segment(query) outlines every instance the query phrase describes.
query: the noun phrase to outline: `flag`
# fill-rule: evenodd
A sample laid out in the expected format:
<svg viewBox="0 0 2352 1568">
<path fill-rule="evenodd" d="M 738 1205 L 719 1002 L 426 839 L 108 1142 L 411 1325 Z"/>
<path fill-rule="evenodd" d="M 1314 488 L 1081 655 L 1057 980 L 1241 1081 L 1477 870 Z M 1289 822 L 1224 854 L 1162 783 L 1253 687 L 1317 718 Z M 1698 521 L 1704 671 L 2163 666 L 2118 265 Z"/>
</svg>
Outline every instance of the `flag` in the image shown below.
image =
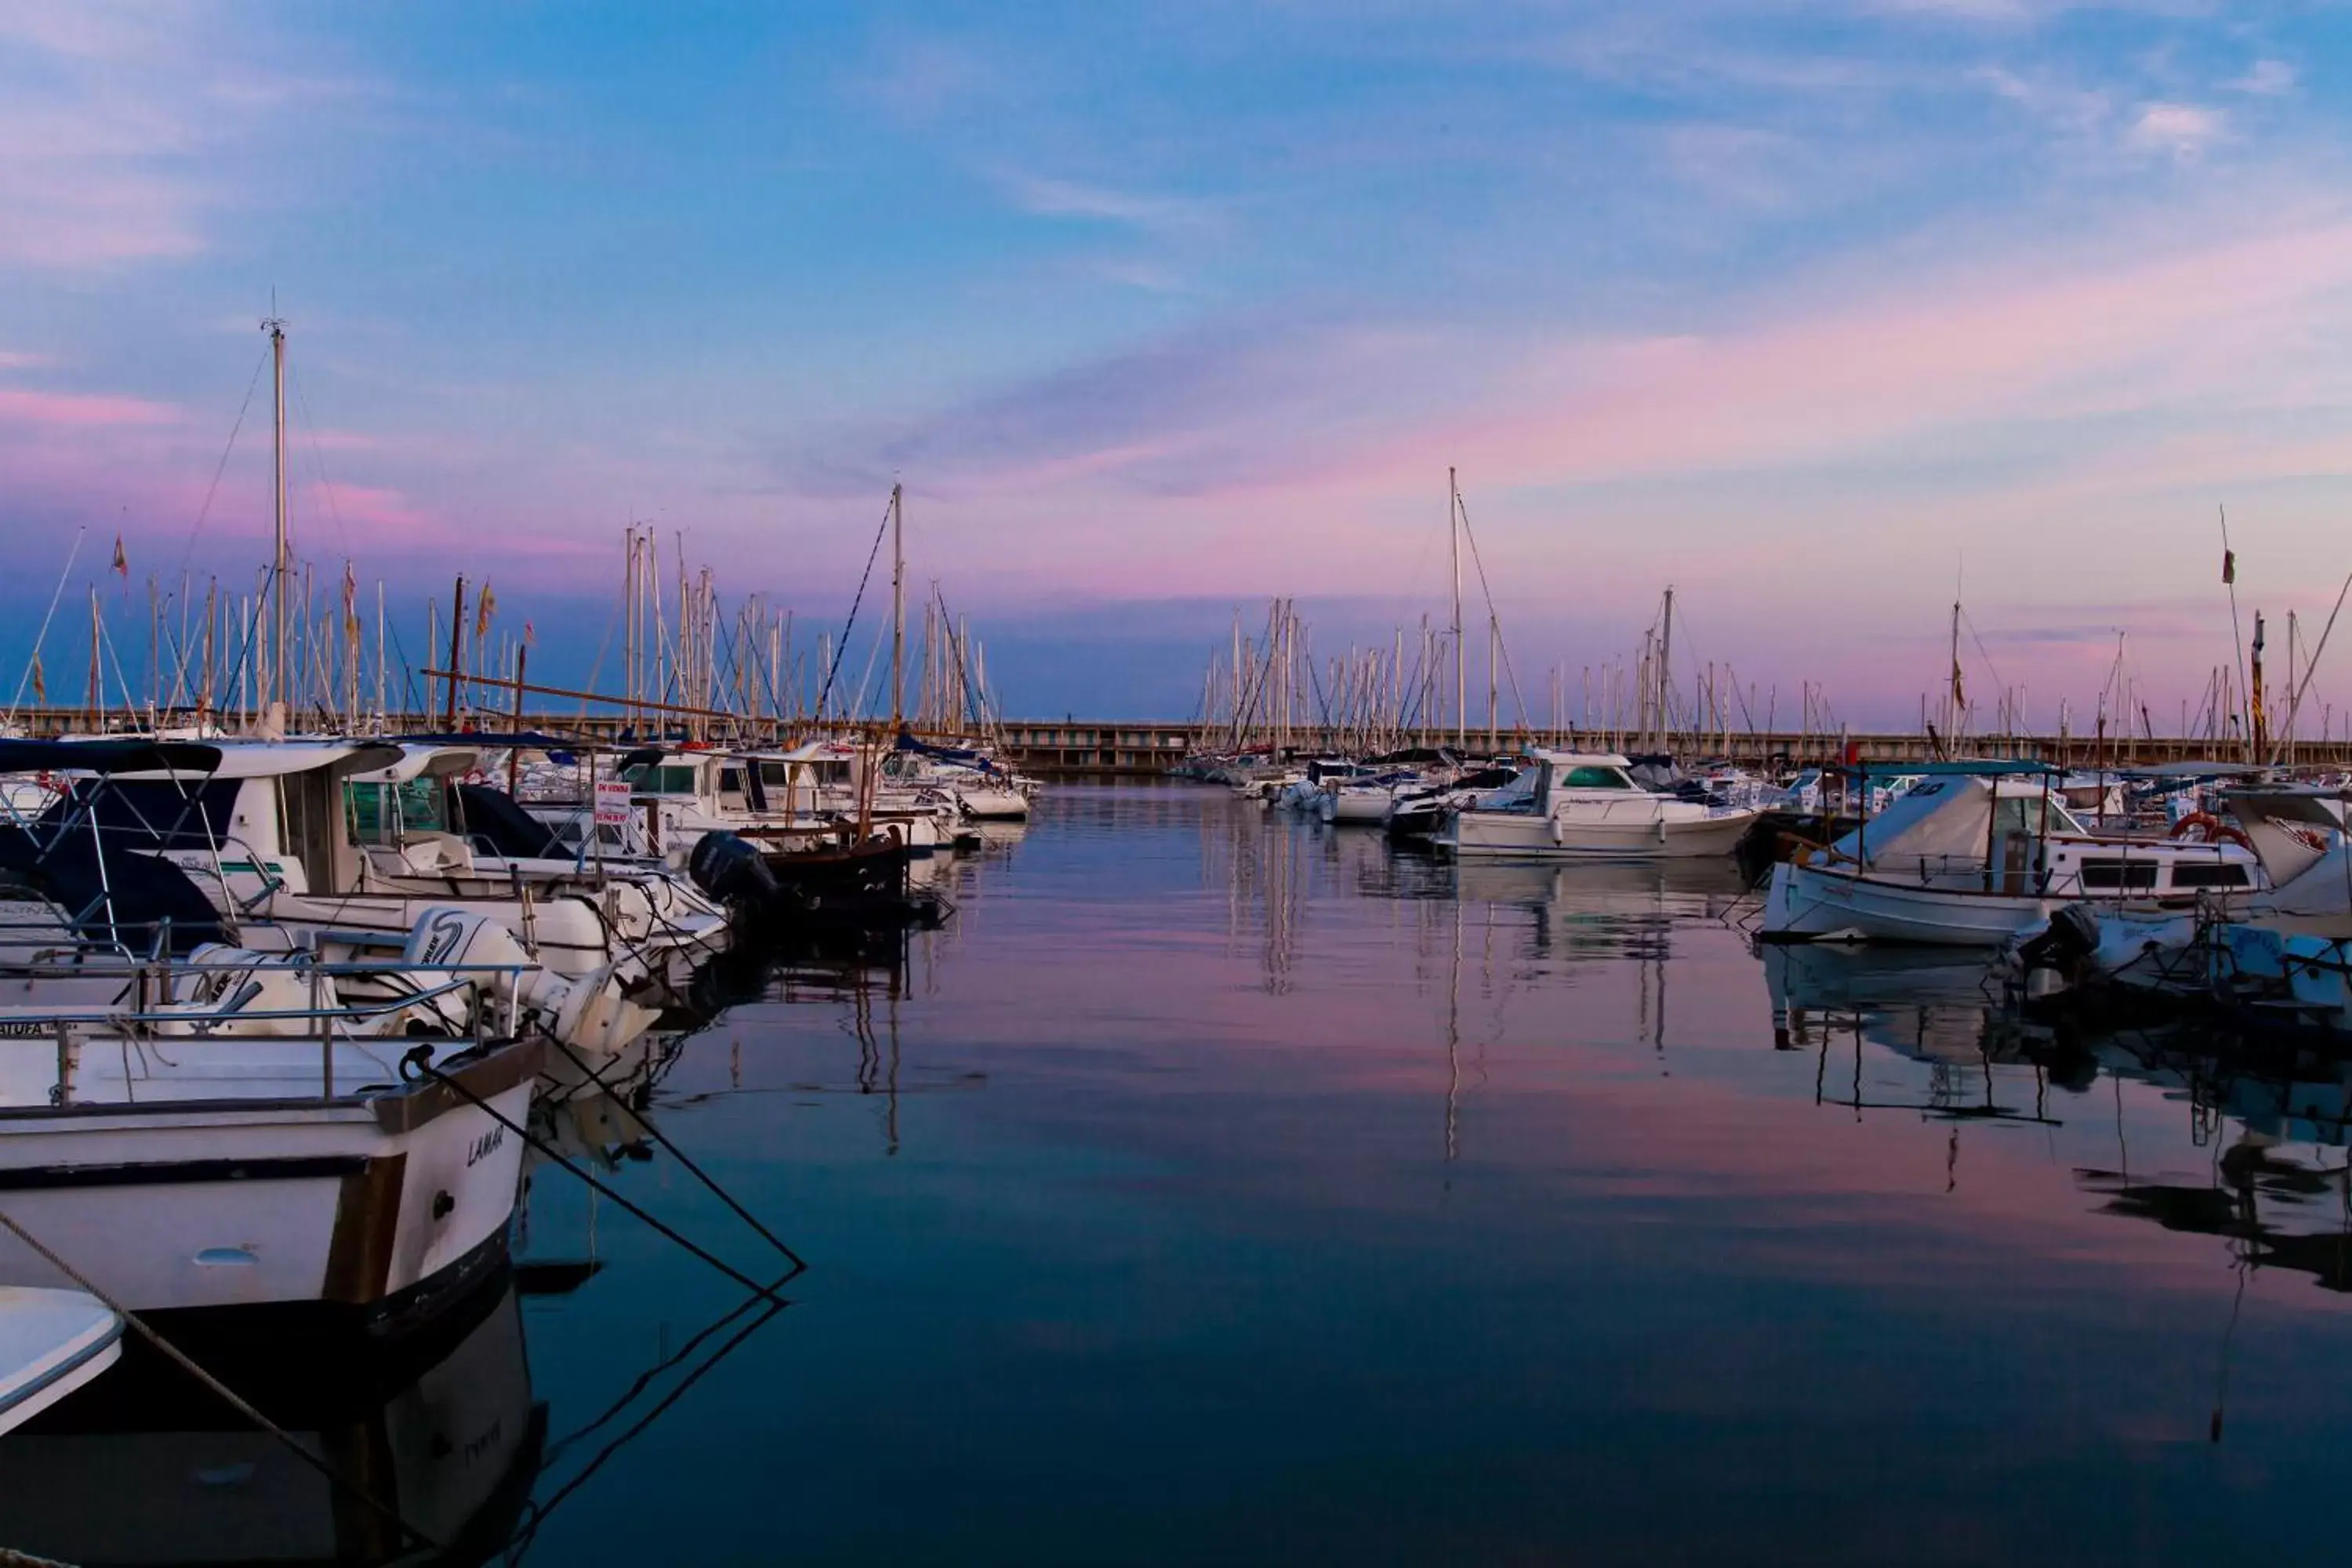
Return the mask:
<svg viewBox="0 0 2352 1568">
<path fill-rule="evenodd" d="M 483 585 L 478 599 L 474 635 L 478 643 L 486 637 L 495 610 L 495 598 L 489 584 L 486 582 Z"/>
<path fill-rule="evenodd" d="M 114 544 L 111 569 L 121 576 L 127 584 L 128 572 L 128 563 L 124 542 L 121 534 L 118 532 Z"/>
<path fill-rule="evenodd" d="M 2226 585 L 2235 584 L 2235 563 L 2234 552 L 2225 547 L 2221 571 L 2221 581 Z"/>
<path fill-rule="evenodd" d="M 1951 691 L 1955 722 L 1967 712 L 1967 705 L 1964 689 L 1962 667 L 1959 661 L 1955 658 L 1951 674 Z"/>
<path fill-rule="evenodd" d="M 356 645 L 361 629 L 357 608 L 357 586 L 354 569 L 352 563 L 347 561 L 342 587 L 342 607 L 346 637 Z"/>
<path fill-rule="evenodd" d="M 526 646 L 535 646 L 535 628 L 533 621 L 527 619 L 525 625 L 523 634 L 524 642 Z"/>
<path fill-rule="evenodd" d="M 45 704 L 47 700 L 46 683 L 41 658 L 37 651 L 33 657 L 30 674 L 31 683 L 37 703 Z"/>
</svg>

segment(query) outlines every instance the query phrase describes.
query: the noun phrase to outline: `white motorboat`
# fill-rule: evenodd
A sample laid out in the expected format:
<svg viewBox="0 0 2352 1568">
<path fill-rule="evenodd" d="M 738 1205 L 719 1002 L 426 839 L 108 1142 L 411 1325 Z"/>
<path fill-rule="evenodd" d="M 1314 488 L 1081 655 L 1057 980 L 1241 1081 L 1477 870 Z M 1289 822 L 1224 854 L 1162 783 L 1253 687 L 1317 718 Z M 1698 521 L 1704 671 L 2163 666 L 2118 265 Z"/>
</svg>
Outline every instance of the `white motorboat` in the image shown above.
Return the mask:
<svg viewBox="0 0 2352 1568">
<path fill-rule="evenodd" d="M 13 1219 L 113 1300 L 140 1313 L 236 1316 L 242 1328 L 384 1334 L 417 1326 L 492 1274 L 503 1261 L 520 1170 L 521 1137 L 543 1043 L 519 1034 L 524 1015 L 570 1011 L 571 1026 L 591 1026 L 590 993 L 520 959 L 512 939 L 485 918 L 455 909 L 427 913 L 394 971 L 213 946 L 139 967 L 136 1007 L 79 1008 L 21 1004 L 0 1007 L 0 1202 Z M 56 1287 L 56 1268 L 14 1236 L 0 1236 L 0 1286 Z"/>
<path fill-rule="evenodd" d="M 615 868 L 610 873 L 586 860 L 498 853 L 463 833 L 445 812 L 444 785 L 471 765 L 470 753 L 334 741 L 180 747 L 170 767 L 116 771 L 25 827 L 43 842 L 61 841 L 91 826 L 115 849 L 171 861 L 199 888 L 216 912 L 236 927 L 276 928 L 299 940 L 404 944 L 424 910 L 455 905 L 494 920 L 514 933 L 534 960 L 572 979 L 614 973 L 629 985 L 680 986 L 692 964 L 725 949 L 728 916 L 682 878 L 665 870 Z"/>
<path fill-rule="evenodd" d="M 1768 941 L 1837 940 L 1997 947 L 2040 923 L 2063 904 L 2086 899 L 2152 910 L 2191 904 L 2200 896 L 2259 885 L 2262 867 L 2242 843 L 2134 837 L 2090 833 L 2071 816 L 2052 786 L 2057 770 L 2030 762 L 1987 761 L 1902 765 L 1919 779 L 1879 813 L 1826 848 L 1773 867 L 1759 932 Z"/>
<path fill-rule="evenodd" d="M 976 746 L 940 746 L 919 741 L 904 732 L 898 738 L 896 752 L 883 764 L 882 776 L 888 785 L 937 791 L 949 798 L 962 816 L 972 821 L 1019 821 L 1027 819 L 1035 783 L 1006 772 L 987 751 Z"/>
<path fill-rule="evenodd" d="M 96 1378 L 119 1359 L 124 1322 L 117 1313 L 96 1298 L 77 1289 L 0 1287 L 0 1434 L 8 1433 Z"/>
<path fill-rule="evenodd" d="M 1459 856 L 1504 855 L 1633 858 L 1693 858 L 1730 855 L 1759 813 L 1751 808 L 1718 806 L 1643 790 L 1629 774 L 1627 760 L 1621 755 L 1538 751 L 1530 752 L 1518 782 L 1455 814 L 1436 838 L 1438 848 Z"/>
</svg>

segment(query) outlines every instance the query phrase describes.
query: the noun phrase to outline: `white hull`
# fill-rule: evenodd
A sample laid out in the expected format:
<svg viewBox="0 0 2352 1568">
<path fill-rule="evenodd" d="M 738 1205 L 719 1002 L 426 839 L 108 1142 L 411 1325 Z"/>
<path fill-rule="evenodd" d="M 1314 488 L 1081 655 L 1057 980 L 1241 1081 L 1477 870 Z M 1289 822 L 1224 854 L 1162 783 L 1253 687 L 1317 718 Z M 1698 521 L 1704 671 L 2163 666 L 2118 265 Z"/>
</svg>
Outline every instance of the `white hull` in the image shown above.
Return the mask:
<svg viewBox="0 0 2352 1568">
<path fill-rule="evenodd" d="M 1379 826 L 1385 821 L 1393 798 L 1390 792 L 1384 790 L 1377 793 L 1370 791 L 1343 791 L 1325 795 L 1322 820 L 1339 825 Z"/>
<path fill-rule="evenodd" d="M 1668 858 L 1728 857 L 1758 815 L 1750 810 L 1687 816 L 1656 815 L 1650 801 L 1629 801 L 1620 809 L 1568 810 L 1549 815 L 1516 812 L 1463 811 L 1454 816 L 1439 842 L 1460 857 L 1486 855 L 1605 858 Z"/>
<path fill-rule="evenodd" d="M 367 1314 L 500 1253 L 517 1194 L 523 1143 L 485 1110 L 436 1086 L 365 1096 L 299 1100 L 239 1094 L 145 1101 L 119 1082 L 78 1084 L 112 1102 L 0 1112 L 0 1198 L 10 1215 L 115 1300 L 139 1312 L 329 1303 Z M 535 1047 L 509 1047 L 452 1073 L 518 1127 L 525 1122 L 539 1052 Z M 54 1268 L 11 1236 L 0 1236 L 0 1285 L 48 1287 L 61 1283 Z M 173 1058 L 245 1050 L 250 1042 L 171 1041 Z M 47 1051 L 54 1069 L 55 1046 L 16 1039 L 10 1052 Z"/>
<path fill-rule="evenodd" d="M 2041 923 L 2069 899 L 1964 891 L 1922 887 L 1814 867 L 1784 863 L 1774 866 L 1759 934 L 1773 940 L 1852 940 L 1946 945 L 1998 947 Z"/>
<path fill-rule="evenodd" d="M 1028 798 L 1015 790 L 957 787 L 956 794 L 961 810 L 966 816 L 975 820 L 998 821 L 1025 820 L 1031 813 Z"/>
</svg>

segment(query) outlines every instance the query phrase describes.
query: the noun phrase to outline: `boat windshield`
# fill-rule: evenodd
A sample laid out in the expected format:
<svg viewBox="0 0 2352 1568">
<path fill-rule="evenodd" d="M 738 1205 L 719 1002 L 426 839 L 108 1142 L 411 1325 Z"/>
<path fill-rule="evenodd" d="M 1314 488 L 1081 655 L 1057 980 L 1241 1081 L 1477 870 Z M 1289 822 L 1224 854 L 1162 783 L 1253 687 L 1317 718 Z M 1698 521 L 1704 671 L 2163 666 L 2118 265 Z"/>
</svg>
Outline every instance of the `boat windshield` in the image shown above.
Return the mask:
<svg viewBox="0 0 2352 1568">
<path fill-rule="evenodd" d="M 696 793 L 695 768 L 683 765 L 641 765 L 626 770 L 623 776 L 630 784 L 633 792 L 643 795 L 692 795 Z"/>
<path fill-rule="evenodd" d="M 1586 764 L 1570 767 L 1558 781 L 1559 787 L 1575 789 L 1632 790 L 1635 787 L 1630 778 L 1621 770 L 1609 766 Z"/>
</svg>

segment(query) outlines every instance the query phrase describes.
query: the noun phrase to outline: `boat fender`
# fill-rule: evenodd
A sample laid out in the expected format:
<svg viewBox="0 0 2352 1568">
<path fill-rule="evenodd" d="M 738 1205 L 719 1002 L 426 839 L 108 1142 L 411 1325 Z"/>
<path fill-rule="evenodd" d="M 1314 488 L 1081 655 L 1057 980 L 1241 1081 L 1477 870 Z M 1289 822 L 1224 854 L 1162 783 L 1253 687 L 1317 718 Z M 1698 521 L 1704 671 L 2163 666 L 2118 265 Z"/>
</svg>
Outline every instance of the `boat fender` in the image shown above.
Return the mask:
<svg viewBox="0 0 2352 1568">
<path fill-rule="evenodd" d="M 1555 815 L 1550 820 L 1550 835 L 1556 847 L 1563 845 L 1565 837 L 1564 826 L 1560 819 Z"/>
</svg>

